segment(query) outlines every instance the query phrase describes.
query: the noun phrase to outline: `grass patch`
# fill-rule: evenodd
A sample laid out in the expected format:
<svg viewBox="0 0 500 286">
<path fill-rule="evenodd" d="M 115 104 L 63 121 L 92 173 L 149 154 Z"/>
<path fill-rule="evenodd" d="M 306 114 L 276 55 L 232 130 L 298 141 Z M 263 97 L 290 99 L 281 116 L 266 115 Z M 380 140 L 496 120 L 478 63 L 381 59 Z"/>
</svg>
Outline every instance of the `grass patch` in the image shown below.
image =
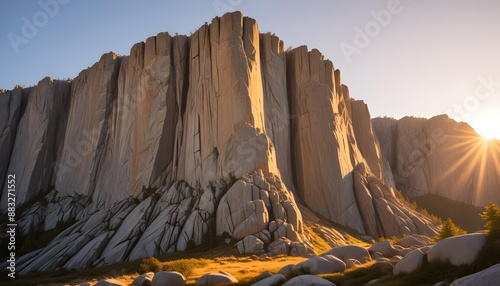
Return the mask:
<svg viewBox="0 0 500 286">
<path fill-rule="evenodd" d="M 202 268 L 207 266 L 211 261 L 204 259 L 196 259 L 193 258 L 189 259 L 181 259 L 168 262 L 164 263 L 163 266 L 163 270 L 166 271 L 176 271 L 182 274 L 187 279 L 192 276 L 196 268 L 197 269 Z"/>
<path fill-rule="evenodd" d="M 326 241 L 323 237 L 323 234 L 316 228 L 317 227 L 304 225 L 304 230 L 310 235 L 313 249 L 315 253 L 320 254 L 318 253 L 323 253 L 330 250 L 332 248 Z"/>
</svg>

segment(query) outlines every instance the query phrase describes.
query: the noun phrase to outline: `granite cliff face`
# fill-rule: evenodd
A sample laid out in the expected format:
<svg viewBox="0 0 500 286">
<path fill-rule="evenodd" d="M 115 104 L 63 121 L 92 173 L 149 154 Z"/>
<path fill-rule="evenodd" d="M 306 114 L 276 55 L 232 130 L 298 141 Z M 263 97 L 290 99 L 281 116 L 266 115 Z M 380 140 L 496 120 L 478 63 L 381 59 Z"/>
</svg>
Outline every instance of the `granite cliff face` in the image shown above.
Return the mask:
<svg viewBox="0 0 500 286">
<path fill-rule="evenodd" d="M 26 210 L 17 216 L 21 234 L 46 231 L 62 224 L 69 226 L 43 249 L 27 254 L 18 260 L 20 274 L 59 268 L 72 269 L 103 265 L 184 250 L 191 246 L 206 243 L 215 235 L 232 238 L 241 253 L 260 253 L 308 255 L 311 251 L 309 238 L 303 227 L 302 211 L 306 211 L 375 237 L 420 233 L 432 235 L 437 229 L 428 219 L 404 206 L 393 194 L 394 183 L 389 165 L 385 164 L 367 107 L 363 102 L 350 98 L 348 88 L 341 83 L 340 72 L 316 50 L 309 51 L 304 45 L 285 53 L 282 40 L 268 34 L 260 34 L 256 21 L 235 12 L 216 18 L 189 37 L 161 33 L 133 46 L 129 56 L 119 57 L 112 53 L 103 55 L 99 61 L 70 82 L 44 79 L 34 88 L 12 91 L 0 95 L 1 108 L 0 169 L 2 180 L 8 174 L 16 174 L 17 203 L 26 205 Z M 1 207 L 5 206 L 7 188 L 3 188 Z M 333 237 L 342 237 L 334 230 L 328 230 Z"/>
<path fill-rule="evenodd" d="M 480 136 L 466 123 L 458 123 L 444 115 L 440 115 L 429 119 L 406 117 L 399 120 L 388 118 L 376 118 L 372 120 L 374 128 L 379 139 L 384 161 L 390 164 L 396 187 L 409 197 L 415 197 L 427 194 L 433 194 L 472 205 L 484 207 L 489 201 L 500 205 L 500 140 L 485 140 Z"/>
</svg>

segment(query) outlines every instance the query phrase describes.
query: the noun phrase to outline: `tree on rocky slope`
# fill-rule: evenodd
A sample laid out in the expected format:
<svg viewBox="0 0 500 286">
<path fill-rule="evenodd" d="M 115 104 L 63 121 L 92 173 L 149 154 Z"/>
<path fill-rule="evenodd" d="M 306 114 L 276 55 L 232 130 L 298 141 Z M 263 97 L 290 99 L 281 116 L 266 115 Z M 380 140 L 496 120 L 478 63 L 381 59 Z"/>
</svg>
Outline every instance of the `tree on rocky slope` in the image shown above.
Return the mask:
<svg viewBox="0 0 500 286">
<path fill-rule="evenodd" d="M 485 222 L 485 226 L 488 232 L 488 235 L 489 239 L 493 240 L 500 239 L 500 207 L 496 206 L 494 203 L 490 202 L 485 208 L 483 212 L 480 215 L 484 222 Z"/>
<path fill-rule="evenodd" d="M 452 220 L 449 217 L 441 226 L 440 230 L 436 236 L 432 239 L 436 242 L 445 239 L 445 238 L 459 235 L 466 234 L 466 231 L 455 225 Z"/>
</svg>

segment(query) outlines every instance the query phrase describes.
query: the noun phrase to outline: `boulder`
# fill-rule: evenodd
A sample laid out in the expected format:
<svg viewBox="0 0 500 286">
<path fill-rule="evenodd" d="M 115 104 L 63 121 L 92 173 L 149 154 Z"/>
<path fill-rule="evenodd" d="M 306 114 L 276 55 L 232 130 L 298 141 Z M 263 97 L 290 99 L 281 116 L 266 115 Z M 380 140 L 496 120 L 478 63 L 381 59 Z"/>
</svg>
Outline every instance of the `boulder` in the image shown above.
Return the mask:
<svg viewBox="0 0 500 286">
<path fill-rule="evenodd" d="M 453 265 L 457 266 L 465 264 L 472 264 L 480 251 L 486 242 L 486 234 L 474 233 L 473 234 L 469 234 L 451 237 L 442 240 L 436 243 L 427 253 L 429 262 L 433 262 L 437 261 L 448 262 Z"/>
<path fill-rule="evenodd" d="M 354 267 L 362 264 L 360 263 L 362 262 L 357 261 L 359 260 L 353 259 L 348 259 L 345 261 L 346 267 L 347 268 L 349 268 Z"/>
<path fill-rule="evenodd" d="M 398 250 L 394 248 L 388 240 L 386 240 L 377 243 L 371 246 L 368 250 L 370 252 L 377 252 L 381 253 L 384 257 L 391 257 L 397 254 L 398 252 Z"/>
<path fill-rule="evenodd" d="M 94 286 L 125 286 L 127 285 L 118 280 L 114 279 L 105 279 L 97 282 Z"/>
<path fill-rule="evenodd" d="M 403 257 L 398 255 L 396 255 L 390 258 L 390 262 L 395 264 L 396 263 L 400 261 Z"/>
<path fill-rule="evenodd" d="M 284 275 L 280 274 L 275 274 L 261 280 L 253 284 L 250 285 L 255 286 L 268 286 L 281 285 L 286 279 Z"/>
<path fill-rule="evenodd" d="M 315 254 L 313 250 L 310 246 L 303 242 L 302 242 L 295 241 L 291 243 L 290 250 L 290 256 L 308 257 Z"/>
<path fill-rule="evenodd" d="M 329 281 L 319 277 L 312 275 L 301 275 L 291 279 L 282 286 L 303 286 L 307 285 L 314 286 L 335 286 L 335 284 Z"/>
<path fill-rule="evenodd" d="M 247 236 L 242 240 L 237 243 L 236 246 L 240 254 L 255 254 L 259 255 L 264 253 L 264 242 L 255 236 L 254 235 L 251 235 Z"/>
<path fill-rule="evenodd" d="M 146 272 L 148 273 L 144 273 L 136 277 L 133 281 L 131 286 L 150 286 L 152 285 L 152 281 L 155 274 L 154 272 Z"/>
<path fill-rule="evenodd" d="M 268 247 L 268 254 L 272 256 L 281 255 L 288 255 L 290 250 L 291 241 L 289 239 L 282 237 L 277 240 L 273 241 Z"/>
<path fill-rule="evenodd" d="M 292 271 L 295 266 L 295 264 L 288 264 L 279 269 L 277 273 L 282 275 L 287 276 L 292 273 Z"/>
<path fill-rule="evenodd" d="M 394 275 L 398 275 L 402 273 L 410 273 L 415 271 L 420 268 L 423 264 L 425 260 L 426 256 L 423 252 L 418 249 L 417 249 L 410 252 L 405 256 L 398 262 L 396 263 L 394 267 L 393 272 Z"/>
<path fill-rule="evenodd" d="M 194 285 L 208 285 L 225 284 L 229 284 L 238 283 L 238 281 L 235 277 L 228 273 L 224 271 L 220 271 L 217 273 L 209 273 L 205 274 L 195 281 Z"/>
<path fill-rule="evenodd" d="M 400 250 L 398 250 L 397 256 L 403 256 L 403 257 L 409 253 L 410 252 L 414 250 L 415 249 L 408 248 L 404 248 Z"/>
<path fill-rule="evenodd" d="M 251 282 L 254 283 L 258 282 L 262 280 L 272 276 L 273 275 L 272 273 L 268 271 L 265 271 L 263 272 L 257 276 L 252 279 Z"/>
<path fill-rule="evenodd" d="M 500 271 L 500 264 L 496 264 L 488 268 L 476 273 L 460 278 L 454 281 L 450 286 L 489 286 L 500 285 L 500 281 L 499 277 Z"/>
<path fill-rule="evenodd" d="M 403 238 L 399 240 L 395 243 L 395 247 L 397 245 L 401 246 L 405 248 L 416 247 L 422 247 L 428 245 L 430 242 L 429 238 L 422 235 L 408 235 Z"/>
<path fill-rule="evenodd" d="M 184 285 L 186 284 L 186 280 L 184 276 L 181 273 L 173 271 L 162 271 L 155 274 L 152 280 L 152 286 L 173 286 Z"/>
<path fill-rule="evenodd" d="M 349 259 L 354 259 L 359 261 L 363 261 L 367 259 L 370 259 L 370 255 L 368 251 L 364 248 L 356 245 L 348 245 L 344 246 L 339 246 L 332 249 L 325 253 L 324 254 L 332 255 L 336 257 L 345 262 Z"/>
<path fill-rule="evenodd" d="M 372 260 L 377 260 L 384 257 L 380 252 L 374 252 L 370 254 Z"/>
<path fill-rule="evenodd" d="M 341 260 L 334 256 L 330 255 L 323 255 L 321 256 L 314 256 L 294 266 L 292 270 L 294 272 L 305 271 L 308 273 L 316 275 L 321 274 L 325 274 L 337 272 L 343 272 L 346 268 L 346 264 Z"/>
</svg>

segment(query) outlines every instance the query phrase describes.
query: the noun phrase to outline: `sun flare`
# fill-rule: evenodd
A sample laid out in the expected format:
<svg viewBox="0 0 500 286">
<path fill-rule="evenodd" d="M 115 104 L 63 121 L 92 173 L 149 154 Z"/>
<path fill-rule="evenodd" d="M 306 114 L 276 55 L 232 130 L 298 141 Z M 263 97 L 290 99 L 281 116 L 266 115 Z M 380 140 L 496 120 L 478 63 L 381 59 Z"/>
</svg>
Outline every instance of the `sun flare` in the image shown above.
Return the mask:
<svg viewBox="0 0 500 286">
<path fill-rule="evenodd" d="M 482 137 L 487 140 L 496 139 L 500 139 L 500 123 L 495 120 L 487 120 L 483 119 L 477 121 L 471 122 L 471 125 L 478 134 Z"/>
</svg>

